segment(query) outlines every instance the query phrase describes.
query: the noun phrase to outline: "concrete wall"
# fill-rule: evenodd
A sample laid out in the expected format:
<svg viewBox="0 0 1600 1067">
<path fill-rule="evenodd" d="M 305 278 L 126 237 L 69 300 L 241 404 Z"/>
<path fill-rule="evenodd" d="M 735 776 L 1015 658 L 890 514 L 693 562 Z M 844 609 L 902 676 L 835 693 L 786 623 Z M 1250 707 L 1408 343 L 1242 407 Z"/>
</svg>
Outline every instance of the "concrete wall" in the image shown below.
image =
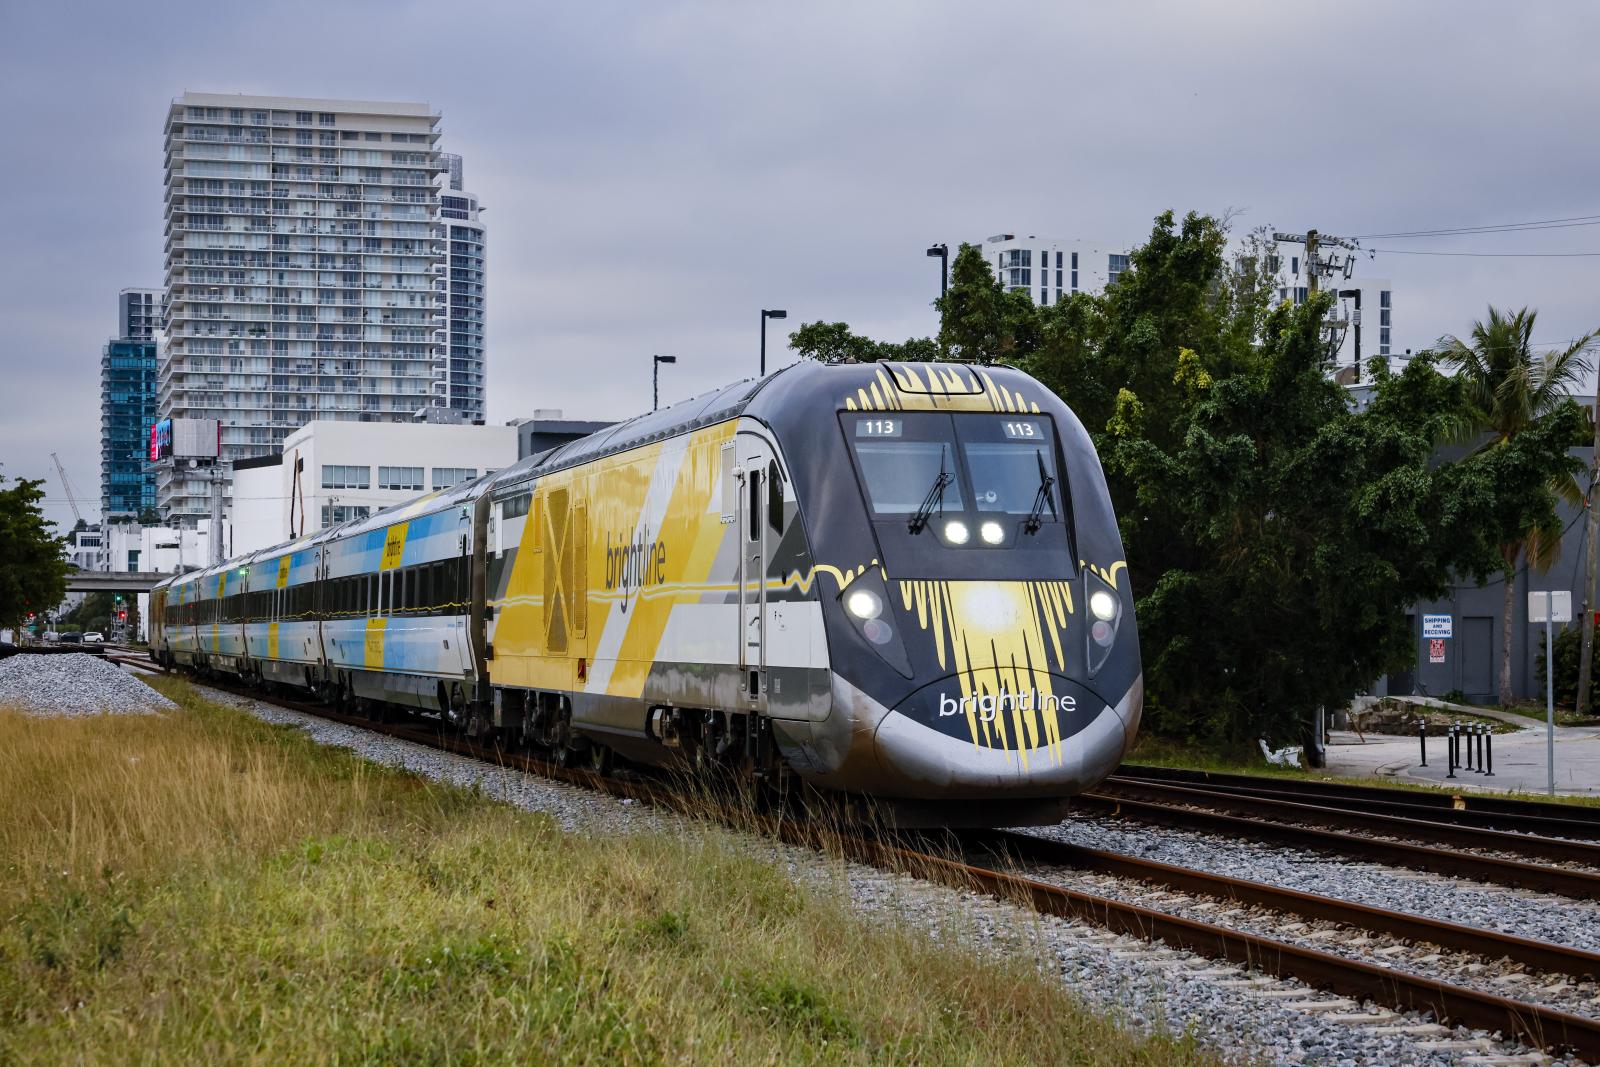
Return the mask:
<svg viewBox="0 0 1600 1067">
<path fill-rule="evenodd" d="M 1457 689 L 1474 701 L 1492 701 L 1497 699 L 1505 586 L 1497 576 L 1482 585 L 1459 581 L 1445 599 L 1415 604 L 1410 617 L 1416 642 L 1417 665 L 1414 671 L 1391 675 L 1379 692 L 1440 696 Z M 1540 573 L 1522 564 L 1513 582 L 1512 659 L 1512 688 L 1517 697 L 1542 701 L 1544 691 L 1537 660 L 1544 647 L 1544 626 L 1528 624 L 1528 591 L 1570 590 L 1576 626 L 1584 606 L 1595 601 L 1583 591 L 1587 561 L 1584 509 L 1562 503 L 1558 509 L 1564 529 L 1560 554 L 1547 572 Z M 1444 642 L 1444 663 L 1431 663 L 1430 642 L 1421 635 L 1423 614 L 1444 614 L 1452 617 L 1454 636 Z M 1573 452 L 1587 465 L 1590 461 L 1590 449 Z"/>
</svg>

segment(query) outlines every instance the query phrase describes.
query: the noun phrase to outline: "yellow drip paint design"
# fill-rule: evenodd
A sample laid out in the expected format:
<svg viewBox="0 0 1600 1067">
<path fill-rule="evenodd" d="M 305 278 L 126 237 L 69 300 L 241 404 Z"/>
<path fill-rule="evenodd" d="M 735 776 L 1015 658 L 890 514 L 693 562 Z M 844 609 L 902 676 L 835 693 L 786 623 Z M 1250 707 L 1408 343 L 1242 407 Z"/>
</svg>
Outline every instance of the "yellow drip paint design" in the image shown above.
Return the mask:
<svg viewBox="0 0 1600 1067">
<path fill-rule="evenodd" d="M 908 613 L 914 610 L 918 627 L 932 635 L 938 664 L 958 677 L 970 735 L 975 747 L 1015 751 L 1024 770 L 1041 746 L 1057 766 L 1063 761 L 1061 724 L 1051 677 L 1052 666 L 1059 672 L 1066 666 L 1062 637 L 1073 610 L 1070 581 L 992 582 L 918 581 L 901 581 L 901 601 Z M 992 699 L 996 713 L 987 717 L 979 713 L 982 698 Z"/>
</svg>

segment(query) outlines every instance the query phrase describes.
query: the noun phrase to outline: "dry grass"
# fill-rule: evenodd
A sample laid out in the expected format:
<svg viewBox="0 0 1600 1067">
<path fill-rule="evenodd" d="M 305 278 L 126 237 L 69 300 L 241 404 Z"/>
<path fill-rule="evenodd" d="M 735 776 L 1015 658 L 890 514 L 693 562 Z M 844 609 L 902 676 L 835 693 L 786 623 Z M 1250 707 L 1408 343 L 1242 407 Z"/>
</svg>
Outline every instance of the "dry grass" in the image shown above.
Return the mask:
<svg viewBox="0 0 1600 1067">
<path fill-rule="evenodd" d="M 1079 1006 L 1035 960 L 1024 930 L 1012 961 L 981 960 L 944 938 L 858 918 L 828 889 L 803 889 L 737 839 L 714 830 L 598 839 L 561 834 L 548 819 L 311 744 L 302 735 L 199 700 L 179 686 L 180 712 L 163 716 L 41 720 L 0 714 L 0 1063 L 113 1063 L 840 1062 L 1152 1064 L 1210 1062 L 1183 1038 L 1136 1039 Z"/>
</svg>

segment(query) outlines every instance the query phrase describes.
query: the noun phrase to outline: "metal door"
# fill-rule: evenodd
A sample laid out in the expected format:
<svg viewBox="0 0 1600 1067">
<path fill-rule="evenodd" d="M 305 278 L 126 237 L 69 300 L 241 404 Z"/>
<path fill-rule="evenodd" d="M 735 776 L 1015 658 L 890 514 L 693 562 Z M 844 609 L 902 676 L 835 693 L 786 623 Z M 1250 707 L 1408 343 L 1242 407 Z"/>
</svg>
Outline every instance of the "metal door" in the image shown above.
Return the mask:
<svg viewBox="0 0 1600 1067">
<path fill-rule="evenodd" d="M 1497 694 L 1498 659 L 1495 654 L 1493 640 L 1494 621 L 1492 617 L 1467 617 L 1462 620 L 1461 656 L 1462 682 L 1461 689 L 1470 698 L 1491 698 Z"/>
<path fill-rule="evenodd" d="M 766 576 L 768 557 L 767 524 L 765 520 L 766 494 L 766 474 L 769 455 L 764 443 L 755 437 L 740 435 L 737 448 L 739 571 L 738 575 L 739 605 L 739 648 L 743 697 L 750 708 L 764 708 L 767 685 L 766 670 Z"/>
</svg>

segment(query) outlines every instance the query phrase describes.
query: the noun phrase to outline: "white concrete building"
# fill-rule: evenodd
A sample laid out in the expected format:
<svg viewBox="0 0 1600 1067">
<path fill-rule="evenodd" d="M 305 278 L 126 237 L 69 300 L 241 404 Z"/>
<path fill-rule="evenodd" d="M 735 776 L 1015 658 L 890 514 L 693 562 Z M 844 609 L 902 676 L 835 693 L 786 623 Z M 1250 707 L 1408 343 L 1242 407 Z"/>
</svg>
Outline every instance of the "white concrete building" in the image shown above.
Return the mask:
<svg viewBox="0 0 1600 1067">
<path fill-rule="evenodd" d="M 981 248 L 1006 290 L 1027 292 L 1037 305 L 1048 306 L 1075 292 L 1097 293 L 1116 280 L 1128 266 L 1128 246 L 1078 239 L 1041 238 L 1032 235 L 998 234 L 985 239 Z"/>
<path fill-rule="evenodd" d="M 410 420 L 421 407 L 447 405 L 450 376 L 445 309 L 448 230 L 441 229 L 439 115 L 425 104 L 191 93 L 172 101 L 166 120 L 166 319 L 160 338 L 158 414 L 162 417 L 220 419 L 224 459 L 230 461 L 277 453 L 289 432 L 316 419 L 377 423 Z M 208 512 L 207 485 L 180 467 L 161 473 L 157 498 L 172 520 L 186 524 Z"/>
<path fill-rule="evenodd" d="M 987 238 L 981 246 L 999 281 L 1007 290 L 1027 292 L 1037 305 L 1050 305 L 1075 292 L 1100 293 L 1130 267 L 1129 246 L 1079 240 L 998 234 Z M 1398 358 L 1403 351 L 1393 327 L 1393 289 L 1390 280 L 1360 277 L 1358 261 L 1352 278 L 1330 277 L 1321 279 L 1322 287 L 1341 290 L 1332 318 L 1340 326 L 1337 332 L 1341 339 L 1333 361 L 1337 367 L 1348 368 L 1355 366 L 1357 341 L 1356 321 L 1360 321 L 1360 362 L 1379 355 Z M 1281 244 L 1276 253 L 1277 296 L 1279 300 L 1303 304 L 1309 293 L 1303 247 Z"/>
<path fill-rule="evenodd" d="M 262 548 L 472 479 L 517 461 L 518 427 L 422 423 L 391 425 L 317 420 L 291 433 L 284 441 L 282 454 L 240 462 L 235 469 L 235 554 Z"/>
</svg>

